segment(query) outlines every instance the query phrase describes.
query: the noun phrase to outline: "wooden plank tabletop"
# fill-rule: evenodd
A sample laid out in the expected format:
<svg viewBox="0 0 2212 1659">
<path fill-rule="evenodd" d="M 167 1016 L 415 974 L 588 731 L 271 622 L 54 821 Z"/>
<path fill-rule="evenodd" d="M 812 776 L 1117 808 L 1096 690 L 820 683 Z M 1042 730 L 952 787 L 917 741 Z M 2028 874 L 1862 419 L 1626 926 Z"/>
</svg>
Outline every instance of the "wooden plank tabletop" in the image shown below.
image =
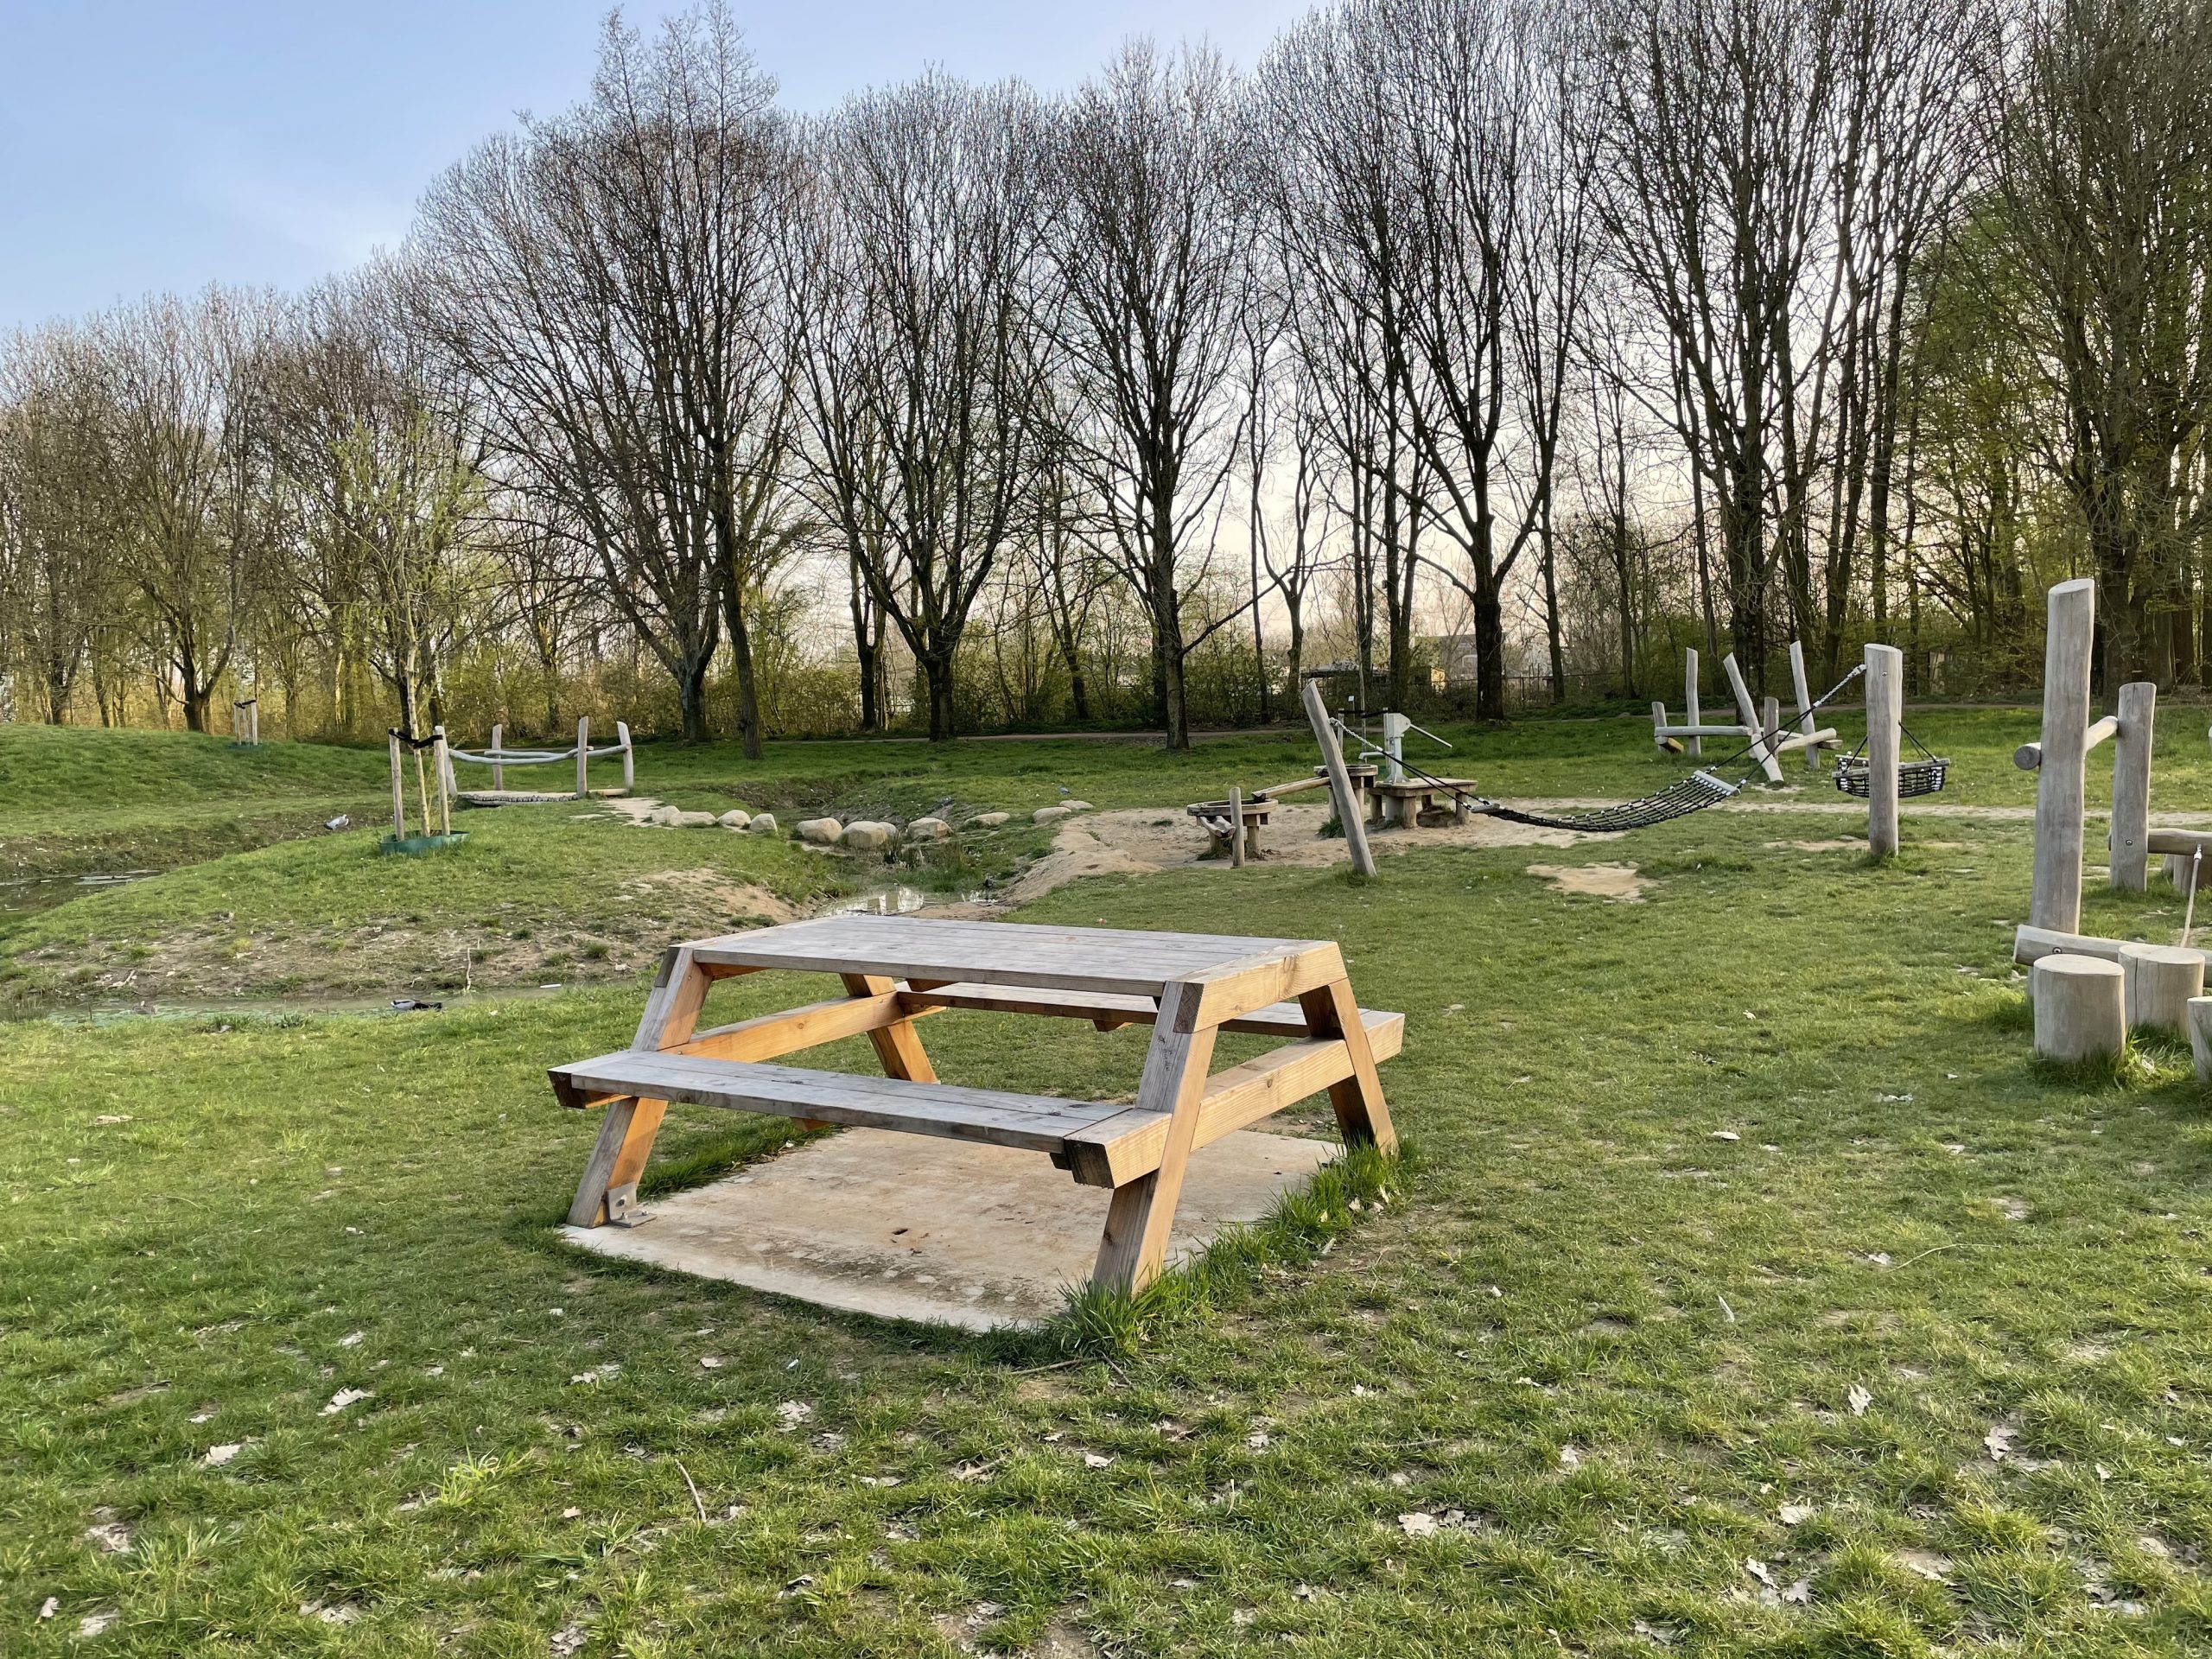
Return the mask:
<svg viewBox="0 0 2212 1659">
<path fill-rule="evenodd" d="M 694 960 L 702 964 L 753 969 L 866 974 L 893 978 L 1120 991 L 1152 995 L 1170 982 L 1213 976 L 1230 969 L 1292 963 L 1336 947 L 1324 941 L 861 915 L 822 918 L 697 941 L 690 947 Z"/>
</svg>

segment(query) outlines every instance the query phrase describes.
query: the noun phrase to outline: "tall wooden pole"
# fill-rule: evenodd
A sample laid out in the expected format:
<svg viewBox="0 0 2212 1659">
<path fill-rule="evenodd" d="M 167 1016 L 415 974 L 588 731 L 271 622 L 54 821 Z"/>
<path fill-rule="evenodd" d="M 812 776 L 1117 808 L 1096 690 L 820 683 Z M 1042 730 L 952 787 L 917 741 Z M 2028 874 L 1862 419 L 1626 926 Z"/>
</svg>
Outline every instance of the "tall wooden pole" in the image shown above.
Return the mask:
<svg viewBox="0 0 2212 1659">
<path fill-rule="evenodd" d="M 1701 724 L 1699 677 L 1699 652 L 1693 647 L 1685 650 L 1685 702 L 1687 715 L 1686 723 L 1694 728 Z M 1694 735 L 1685 740 L 1688 755 L 1693 759 L 1701 757 L 1702 738 Z"/>
<path fill-rule="evenodd" d="M 1747 734 L 1754 737 L 1752 751 L 1770 783 L 1781 784 L 1783 776 L 1764 731 L 1760 715 L 1733 653 L 1723 657 L 1723 669 L 1736 701 L 1741 721 Z"/>
<path fill-rule="evenodd" d="M 1789 654 L 1794 691 L 1799 712 L 1798 728 L 1801 734 L 1809 738 L 1816 729 L 1802 641 L 1792 640 L 1789 645 Z M 1821 764 L 1818 744 L 1808 743 L 1804 746 L 1803 757 L 1808 769 L 1817 771 Z"/>
<path fill-rule="evenodd" d="M 1230 861 L 1233 868 L 1243 868 L 1245 862 L 1243 798 L 1241 785 L 1232 785 L 1229 796 L 1230 827 Z"/>
<path fill-rule="evenodd" d="M 589 721 L 587 715 L 578 719 L 576 742 L 576 774 L 575 798 L 580 800 L 587 798 L 588 793 L 588 777 Z"/>
<path fill-rule="evenodd" d="M 2113 890 L 2145 891 L 2147 882 L 2148 817 L 2157 689 L 2152 682 L 2133 682 L 2120 686 L 2117 702 L 2118 729 L 2114 736 L 2112 805 L 2109 829 L 2109 886 Z"/>
<path fill-rule="evenodd" d="M 1319 747 L 1339 822 L 1343 829 L 1354 869 L 1360 875 L 1371 878 L 1378 873 L 1368 843 L 1363 816 L 1317 681 L 1308 678 L 1303 685 L 1302 702 Z"/>
<path fill-rule="evenodd" d="M 1891 857 L 1899 850 L 1898 792 L 1904 655 L 1897 647 L 1870 643 L 1865 647 L 1866 718 L 1867 721 L 1868 837 L 1870 853 L 1876 857 Z"/>
<path fill-rule="evenodd" d="M 404 780 L 400 740 L 396 731 L 389 734 L 390 765 L 395 838 L 404 840 L 408 834 L 405 817 Z"/>
<path fill-rule="evenodd" d="M 2035 823 L 2036 836 L 2030 925 L 2070 933 L 2079 931 L 2086 762 L 2094 609 L 2094 584 L 2085 577 L 2060 583 L 2049 591 L 2042 734 Z"/>
<path fill-rule="evenodd" d="M 491 766 L 492 789 L 495 791 L 504 791 L 504 766 L 495 758 Z M 494 723 L 491 728 L 490 753 L 496 757 L 502 747 L 503 723 Z"/>
</svg>

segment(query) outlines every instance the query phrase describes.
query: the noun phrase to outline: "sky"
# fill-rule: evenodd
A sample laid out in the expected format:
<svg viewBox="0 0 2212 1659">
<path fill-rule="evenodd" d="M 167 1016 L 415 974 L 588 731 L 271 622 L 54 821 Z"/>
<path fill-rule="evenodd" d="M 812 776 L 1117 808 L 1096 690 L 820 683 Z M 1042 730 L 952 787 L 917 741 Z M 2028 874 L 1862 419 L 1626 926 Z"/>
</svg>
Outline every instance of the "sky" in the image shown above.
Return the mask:
<svg viewBox="0 0 2212 1659">
<path fill-rule="evenodd" d="M 0 332 L 106 308 L 155 291 L 194 292 L 213 283 L 299 289 L 403 238 L 415 200 L 439 171 L 523 111 L 554 113 L 586 93 L 606 0 L 249 0 L 118 3 L 112 0 L 0 0 Z M 1208 40 L 1248 67 L 1280 28 L 1307 9 L 1307 0 L 945 0 L 935 4 L 731 0 L 755 54 L 795 109 L 823 110 L 852 90 L 905 78 L 932 62 L 978 80 L 1017 74 L 1047 90 L 1077 84 L 1130 35 Z M 643 25 L 677 8 L 638 3 L 625 11 Z"/>
</svg>

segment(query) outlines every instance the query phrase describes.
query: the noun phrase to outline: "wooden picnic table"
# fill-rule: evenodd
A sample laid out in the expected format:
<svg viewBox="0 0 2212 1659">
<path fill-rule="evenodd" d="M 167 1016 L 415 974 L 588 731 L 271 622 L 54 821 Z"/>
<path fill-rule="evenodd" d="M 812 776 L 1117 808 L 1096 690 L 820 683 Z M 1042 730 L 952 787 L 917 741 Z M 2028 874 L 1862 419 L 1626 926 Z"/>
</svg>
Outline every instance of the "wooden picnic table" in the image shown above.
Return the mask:
<svg viewBox="0 0 2212 1659">
<path fill-rule="evenodd" d="M 1042 1151 L 1080 1183 L 1113 1189 L 1093 1280 L 1140 1289 L 1161 1272 L 1187 1161 L 1192 1152 L 1325 1089 L 1347 1144 L 1396 1144 L 1375 1066 L 1402 1046 L 1403 1016 L 1358 1008 L 1337 944 L 1317 941 L 869 916 L 839 915 L 674 945 L 665 954 L 631 1047 L 550 1071 L 563 1104 L 607 1111 L 569 1217 L 575 1226 L 638 1219 L 637 1185 L 669 1102 L 783 1115 L 807 1125 L 863 1125 Z M 915 1028 L 918 1020 L 950 1008 L 1089 1019 L 1101 1031 L 1145 1024 L 1153 1033 L 1133 1105 L 940 1084 Z M 709 988 L 718 979 L 773 969 L 836 975 L 843 996 L 702 1031 L 697 1027 Z M 857 1033 L 869 1036 L 885 1078 L 772 1065 L 780 1057 Z M 1209 1075 L 1217 1034 L 1254 1032 L 1289 1039 L 1259 1057 Z"/>
</svg>

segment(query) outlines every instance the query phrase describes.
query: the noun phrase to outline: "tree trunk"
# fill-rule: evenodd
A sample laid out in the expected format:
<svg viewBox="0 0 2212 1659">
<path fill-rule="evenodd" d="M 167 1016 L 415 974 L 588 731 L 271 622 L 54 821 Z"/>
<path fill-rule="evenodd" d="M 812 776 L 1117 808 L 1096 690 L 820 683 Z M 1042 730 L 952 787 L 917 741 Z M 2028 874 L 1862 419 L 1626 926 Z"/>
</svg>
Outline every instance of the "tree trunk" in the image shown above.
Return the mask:
<svg viewBox="0 0 2212 1659">
<path fill-rule="evenodd" d="M 925 680 L 928 709 L 928 737 L 932 743 L 950 741 L 955 734 L 955 676 L 952 648 L 917 658 Z"/>
</svg>

